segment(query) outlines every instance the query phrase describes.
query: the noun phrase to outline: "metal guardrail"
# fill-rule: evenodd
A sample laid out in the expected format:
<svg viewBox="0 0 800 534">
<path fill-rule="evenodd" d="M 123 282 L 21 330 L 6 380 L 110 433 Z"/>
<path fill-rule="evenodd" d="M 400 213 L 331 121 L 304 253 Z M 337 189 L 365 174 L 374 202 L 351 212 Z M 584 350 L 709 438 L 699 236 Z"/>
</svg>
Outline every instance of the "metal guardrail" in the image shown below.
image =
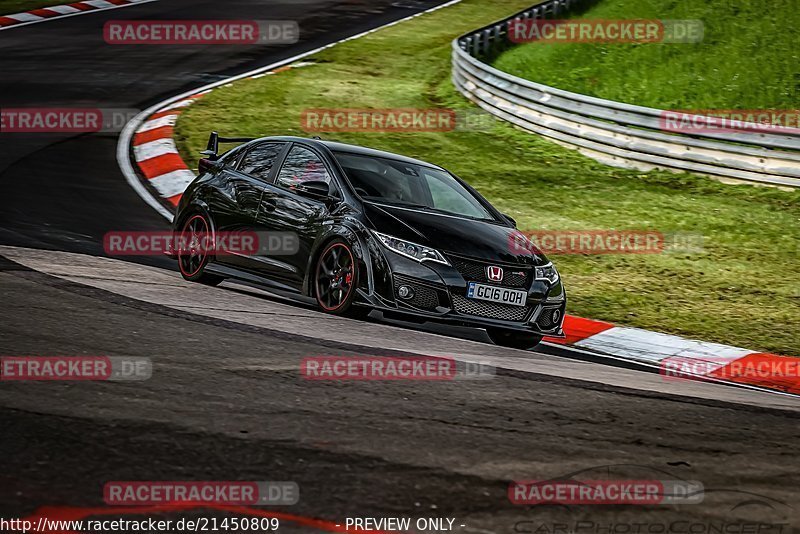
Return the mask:
<svg viewBox="0 0 800 534">
<path fill-rule="evenodd" d="M 696 131 L 689 135 L 665 131 L 661 126 L 666 111 L 596 98 L 551 87 L 514 76 L 492 67 L 479 59 L 497 47 L 508 44 L 509 27 L 514 21 L 557 17 L 580 4 L 585 4 L 587 0 L 548 0 L 507 18 L 453 40 L 453 83 L 463 95 L 488 112 L 522 128 L 574 148 L 599 161 L 613 165 L 642 169 L 661 168 L 705 174 L 722 178 L 800 188 L 800 132 L 774 133 Z"/>
</svg>

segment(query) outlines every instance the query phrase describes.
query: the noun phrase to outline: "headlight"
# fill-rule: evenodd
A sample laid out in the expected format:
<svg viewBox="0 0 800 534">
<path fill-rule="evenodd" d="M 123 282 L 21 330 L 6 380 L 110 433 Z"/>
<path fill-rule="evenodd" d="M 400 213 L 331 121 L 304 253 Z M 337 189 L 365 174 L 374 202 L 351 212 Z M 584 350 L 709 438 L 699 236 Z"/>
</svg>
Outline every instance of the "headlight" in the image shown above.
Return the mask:
<svg viewBox="0 0 800 534">
<path fill-rule="evenodd" d="M 544 280 L 548 281 L 552 284 L 556 283 L 559 278 L 559 274 L 556 269 L 552 264 L 548 264 L 543 266 L 535 268 L 535 276 L 536 280 Z"/>
<path fill-rule="evenodd" d="M 449 265 L 449 263 L 440 252 L 434 249 L 421 245 L 376 232 L 372 232 L 379 239 L 384 246 L 397 253 L 420 262 L 427 261 L 431 261 L 447 265 Z"/>
</svg>

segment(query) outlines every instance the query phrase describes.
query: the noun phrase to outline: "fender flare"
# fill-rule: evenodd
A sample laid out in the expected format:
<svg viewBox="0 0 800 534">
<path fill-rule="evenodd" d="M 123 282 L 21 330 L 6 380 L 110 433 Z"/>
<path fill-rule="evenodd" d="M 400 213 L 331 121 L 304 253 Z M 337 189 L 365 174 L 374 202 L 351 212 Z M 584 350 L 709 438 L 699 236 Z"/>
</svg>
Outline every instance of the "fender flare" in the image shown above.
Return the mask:
<svg viewBox="0 0 800 534">
<path fill-rule="evenodd" d="M 364 266 L 368 291 L 370 295 L 374 293 L 374 275 L 372 269 L 372 264 L 368 241 L 369 237 L 367 228 L 359 221 L 353 218 L 344 218 L 338 224 L 334 224 L 319 237 L 311 251 L 306 268 L 306 273 L 303 283 L 302 294 L 313 298 L 313 289 L 312 278 L 315 266 L 319 256 L 330 241 L 338 237 L 350 243 L 357 261 Z"/>
</svg>

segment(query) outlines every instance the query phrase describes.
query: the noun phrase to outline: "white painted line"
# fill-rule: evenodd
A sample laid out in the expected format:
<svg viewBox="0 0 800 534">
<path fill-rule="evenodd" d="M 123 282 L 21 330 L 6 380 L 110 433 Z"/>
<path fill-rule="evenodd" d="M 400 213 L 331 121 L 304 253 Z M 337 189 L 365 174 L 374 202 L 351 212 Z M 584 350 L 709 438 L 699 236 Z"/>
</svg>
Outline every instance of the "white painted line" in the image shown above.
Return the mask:
<svg viewBox="0 0 800 534">
<path fill-rule="evenodd" d="M 104 0 L 85 0 L 80 3 L 94 7 L 98 9 L 106 9 L 110 7 L 116 5 Z"/>
<path fill-rule="evenodd" d="M 149 182 L 165 199 L 183 193 L 188 185 L 196 178 L 195 174 L 188 170 L 176 170 L 156 177 L 149 180 Z"/>
<path fill-rule="evenodd" d="M 164 138 L 139 145 L 134 147 L 134 159 L 138 162 L 167 154 L 176 154 L 178 151 L 174 142 L 171 138 Z"/>
<path fill-rule="evenodd" d="M 5 15 L 5 17 L 9 18 L 23 22 L 34 21 L 39 21 L 45 18 L 43 17 L 26 12 L 13 14 Z"/>
<path fill-rule="evenodd" d="M 189 98 L 191 99 L 186 99 L 176 103 L 164 109 L 167 110 L 176 109 L 188 106 L 194 103 L 197 99 L 195 98 Z"/>
<path fill-rule="evenodd" d="M 146 122 L 138 129 L 136 133 L 141 133 L 152 130 L 158 128 L 168 126 L 174 126 L 177 120 L 178 114 L 177 113 L 173 114 L 167 115 Z"/>
<path fill-rule="evenodd" d="M 158 1 L 159 0 L 135 0 L 137 1 L 121 5 L 115 5 L 111 4 L 111 7 L 83 11 L 79 10 L 55 17 L 41 18 L 37 20 L 33 20 L 7 26 L 0 27 L 0 31 L 5 31 L 39 23 L 60 20 L 70 17 L 98 13 L 104 11 L 115 9 L 125 8 L 146 3 Z M 66 7 L 64 6 L 54 6 L 46 8 L 55 11 L 55 7 Z"/>
<path fill-rule="evenodd" d="M 68 14 L 80 12 L 81 10 L 69 5 L 59 5 L 55 6 L 49 6 L 44 9 L 66 15 Z"/>
<path fill-rule="evenodd" d="M 272 70 L 312 55 L 341 43 L 352 40 L 417 17 L 421 15 L 439 10 L 459 3 L 463 0 L 451 0 L 451 1 L 427 10 L 339 41 L 311 50 L 266 66 L 262 67 L 188 91 L 158 103 L 143 111 L 126 124 L 118 139 L 117 152 L 117 160 L 121 170 L 129 184 L 146 203 L 152 207 L 169 221 L 173 221 L 173 214 L 167 209 L 142 185 L 130 160 L 129 148 L 134 133 L 138 131 L 138 127 L 151 115 L 173 104 L 193 95 L 210 90 L 228 83 Z"/>
</svg>

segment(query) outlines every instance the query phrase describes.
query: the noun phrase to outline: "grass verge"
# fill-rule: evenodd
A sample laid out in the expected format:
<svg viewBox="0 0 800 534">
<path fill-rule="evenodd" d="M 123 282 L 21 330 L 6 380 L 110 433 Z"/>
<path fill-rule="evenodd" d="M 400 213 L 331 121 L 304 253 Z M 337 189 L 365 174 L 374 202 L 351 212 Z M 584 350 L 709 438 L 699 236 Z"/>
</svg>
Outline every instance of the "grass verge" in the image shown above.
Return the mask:
<svg viewBox="0 0 800 534">
<path fill-rule="evenodd" d="M 800 192 L 740 185 L 725 185 L 703 177 L 659 171 L 644 173 L 605 166 L 546 140 L 497 121 L 489 131 L 459 131 L 436 133 L 345 133 L 323 137 L 397 152 L 440 164 L 466 179 L 502 210 L 517 218 L 519 229 L 582 230 L 631 229 L 700 234 L 705 237 L 704 253 L 630 255 L 554 256 L 569 292 L 571 314 L 755 349 L 800 355 L 800 239 Z M 532 0 L 470 0 L 328 49 L 313 57 L 317 64 L 255 79 L 243 80 L 208 94 L 179 117 L 175 136 L 185 161 L 195 164 L 212 128 L 224 135 L 309 135 L 301 130 L 301 113 L 308 108 L 439 108 L 475 109 L 453 89 L 450 79 L 450 42 L 456 35 L 528 6 Z"/>
<path fill-rule="evenodd" d="M 795 0 L 774 0 L 770 2 L 733 2 L 729 0 L 605 0 L 577 16 L 582 19 L 697 19 L 703 21 L 705 29 L 703 42 L 695 44 L 667 44 L 527 43 L 504 52 L 494 63 L 497 68 L 524 78 L 578 93 L 619 101 L 663 109 L 796 109 L 800 98 L 800 53 L 796 44 L 800 38 L 800 11 Z"/>
</svg>

